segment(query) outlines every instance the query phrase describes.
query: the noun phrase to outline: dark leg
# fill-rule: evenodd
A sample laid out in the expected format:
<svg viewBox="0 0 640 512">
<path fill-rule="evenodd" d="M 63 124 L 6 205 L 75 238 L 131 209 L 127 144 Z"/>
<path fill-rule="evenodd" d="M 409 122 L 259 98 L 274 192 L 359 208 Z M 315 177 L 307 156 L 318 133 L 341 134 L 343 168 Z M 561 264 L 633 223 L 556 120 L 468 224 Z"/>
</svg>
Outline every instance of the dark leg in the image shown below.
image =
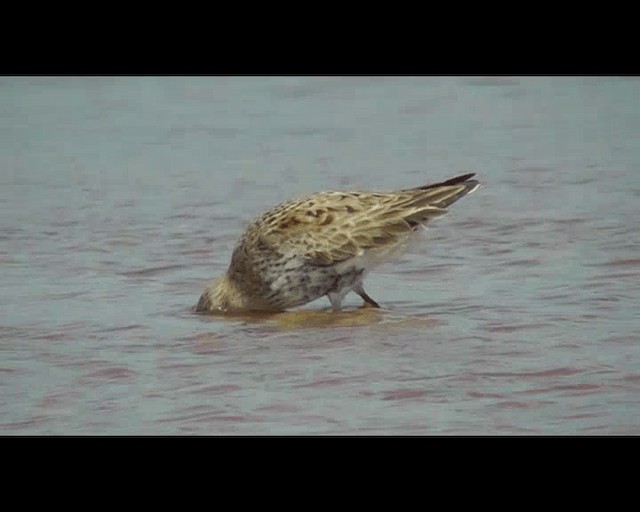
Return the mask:
<svg viewBox="0 0 640 512">
<path fill-rule="evenodd" d="M 363 287 L 362 283 L 358 283 L 352 290 L 359 295 L 365 302 L 367 304 L 372 307 L 377 308 L 381 308 L 381 306 L 366 293 Z"/>
</svg>

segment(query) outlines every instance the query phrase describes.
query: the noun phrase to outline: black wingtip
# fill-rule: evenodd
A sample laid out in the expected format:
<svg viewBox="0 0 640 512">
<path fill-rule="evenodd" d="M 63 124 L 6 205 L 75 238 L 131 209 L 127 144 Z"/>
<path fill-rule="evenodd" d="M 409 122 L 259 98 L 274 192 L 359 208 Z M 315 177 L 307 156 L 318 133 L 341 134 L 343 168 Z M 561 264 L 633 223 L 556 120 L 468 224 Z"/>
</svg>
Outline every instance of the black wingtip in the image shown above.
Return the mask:
<svg viewBox="0 0 640 512">
<path fill-rule="evenodd" d="M 445 181 L 420 187 L 417 188 L 422 189 L 426 189 L 444 186 L 454 185 L 459 184 L 465 182 L 476 175 L 476 173 L 469 173 L 459 176 L 455 177 Z"/>
<path fill-rule="evenodd" d="M 452 185 L 464 182 L 470 179 L 476 175 L 475 171 L 474 173 L 470 173 L 459 176 L 446 181 L 442 184 L 447 185 Z"/>
</svg>

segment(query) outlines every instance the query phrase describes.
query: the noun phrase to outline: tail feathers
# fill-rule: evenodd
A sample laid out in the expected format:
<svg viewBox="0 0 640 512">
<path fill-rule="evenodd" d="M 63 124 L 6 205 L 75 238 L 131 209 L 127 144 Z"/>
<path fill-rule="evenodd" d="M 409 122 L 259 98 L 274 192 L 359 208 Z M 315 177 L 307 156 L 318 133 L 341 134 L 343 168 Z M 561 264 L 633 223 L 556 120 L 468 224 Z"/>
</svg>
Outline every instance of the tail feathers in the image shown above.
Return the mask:
<svg viewBox="0 0 640 512">
<path fill-rule="evenodd" d="M 474 191 L 480 184 L 478 180 L 471 179 L 476 173 L 470 173 L 438 183 L 428 185 L 407 190 L 415 193 L 412 203 L 416 206 L 429 206 L 444 209 L 466 195 Z"/>
<path fill-rule="evenodd" d="M 427 185 L 421 187 L 417 187 L 417 189 L 424 190 L 432 188 L 440 187 L 445 186 L 456 185 L 465 182 L 471 178 L 475 176 L 476 173 L 469 173 L 464 175 L 463 175 L 452 178 L 443 182 Z"/>
<path fill-rule="evenodd" d="M 402 191 L 405 192 L 411 192 L 411 198 L 404 205 L 405 216 L 403 214 L 404 219 L 412 228 L 420 224 L 424 225 L 431 219 L 435 218 L 447 213 L 447 207 L 466 195 L 474 191 L 480 184 L 478 180 L 471 179 L 476 173 L 470 173 L 441 182 Z"/>
</svg>

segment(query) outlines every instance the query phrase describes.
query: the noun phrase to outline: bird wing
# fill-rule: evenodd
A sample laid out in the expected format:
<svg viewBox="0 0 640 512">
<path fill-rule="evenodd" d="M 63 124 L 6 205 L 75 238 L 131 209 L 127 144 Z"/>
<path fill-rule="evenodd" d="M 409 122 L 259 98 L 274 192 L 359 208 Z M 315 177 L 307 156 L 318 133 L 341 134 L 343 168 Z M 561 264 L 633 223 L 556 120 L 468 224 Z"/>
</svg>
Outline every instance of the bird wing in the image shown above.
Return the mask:
<svg viewBox="0 0 640 512">
<path fill-rule="evenodd" d="M 321 192 L 301 200 L 283 204 L 267 213 L 253 225 L 262 243 L 282 253 L 291 251 L 305 256 L 309 263 L 320 266 L 329 266 L 363 254 L 364 250 L 388 247 L 402 242 L 414 229 L 447 212 L 446 206 L 475 189 L 479 183 L 474 180 L 468 181 L 474 174 L 468 174 L 445 182 L 389 193 L 367 192 Z"/>
</svg>

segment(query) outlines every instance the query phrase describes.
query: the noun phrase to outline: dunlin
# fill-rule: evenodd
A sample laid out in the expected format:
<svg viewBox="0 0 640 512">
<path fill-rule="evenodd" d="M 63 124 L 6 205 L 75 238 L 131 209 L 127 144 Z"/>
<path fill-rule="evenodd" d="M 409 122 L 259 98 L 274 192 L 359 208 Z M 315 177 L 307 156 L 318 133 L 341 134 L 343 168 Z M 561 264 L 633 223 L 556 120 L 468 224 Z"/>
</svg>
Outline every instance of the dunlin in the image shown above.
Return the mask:
<svg viewBox="0 0 640 512">
<path fill-rule="evenodd" d="M 335 311 L 340 311 L 343 297 L 352 290 L 370 306 L 381 307 L 364 291 L 363 280 L 371 269 L 402 254 L 420 229 L 431 219 L 443 215 L 449 205 L 475 190 L 480 185 L 471 172 L 439 183 L 392 192 L 336 191 L 320 192 L 307 197 L 278 205 L 261 216 L 250 225 L 235 247 L 229 267 L 225 273 L 205 289 L 196 307 L 198 312 L 280 311 L 305 304 L 326 295 Z"/>
</svg>

